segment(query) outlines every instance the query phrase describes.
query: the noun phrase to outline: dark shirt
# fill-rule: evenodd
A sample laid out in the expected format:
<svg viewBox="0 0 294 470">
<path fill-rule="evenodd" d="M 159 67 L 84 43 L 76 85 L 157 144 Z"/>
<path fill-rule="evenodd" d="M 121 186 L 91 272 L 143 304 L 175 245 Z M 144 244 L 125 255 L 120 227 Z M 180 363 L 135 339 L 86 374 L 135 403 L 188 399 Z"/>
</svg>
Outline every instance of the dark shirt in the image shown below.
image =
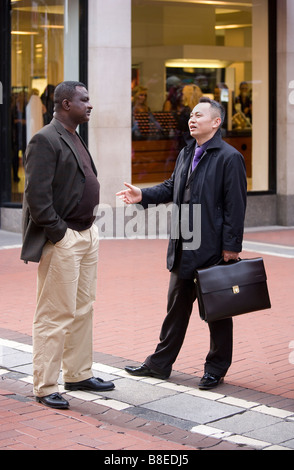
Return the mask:
<svg viewBox="0 0 294 470">
<path fill-rule="evenodd" d="M 95 208 L 99 205 L 100 186 L 91 164 L 91 160 L 89 154 L 77 134 L 68 133 L 71 137 L 84 168 L 85 177 L 84 181 L 85 185 L 82 197 L 78 204 L 65 220 L 69 228 L 78 231 L 82 231 L 91 227 L 95 219 Z"/>
</svg>

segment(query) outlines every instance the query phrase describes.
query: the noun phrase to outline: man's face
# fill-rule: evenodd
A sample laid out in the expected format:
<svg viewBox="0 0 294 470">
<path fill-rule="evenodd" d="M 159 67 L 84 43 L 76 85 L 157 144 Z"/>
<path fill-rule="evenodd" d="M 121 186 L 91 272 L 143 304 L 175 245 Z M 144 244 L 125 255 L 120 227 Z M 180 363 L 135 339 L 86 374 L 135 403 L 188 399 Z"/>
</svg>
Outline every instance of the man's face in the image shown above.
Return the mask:
<svg viewBox="0 0 294 470">
<path fill-rule="evenodd" d="M 70 114 L 71 118 L 75 123 L 80 124 L 84 123 L 89 121 L 91 112 L 93 108 L 90 102 L 88 92 L 86 88 L 79 86 L 76 87 L 76 92 L 73 97 L 68 103 L 70 107 Z"/>
<path fill-rule="evenodd" d="M 214 112 L 211 107 L 210 103 L 200 103 L 196 105 L 191 113 L 190 118 L 188 123 L 191 136 L 202 143 L 203 143 L 210 139 L 214 134 L 218 128 L 221 122 L 221 119 Z"/>
</svg>

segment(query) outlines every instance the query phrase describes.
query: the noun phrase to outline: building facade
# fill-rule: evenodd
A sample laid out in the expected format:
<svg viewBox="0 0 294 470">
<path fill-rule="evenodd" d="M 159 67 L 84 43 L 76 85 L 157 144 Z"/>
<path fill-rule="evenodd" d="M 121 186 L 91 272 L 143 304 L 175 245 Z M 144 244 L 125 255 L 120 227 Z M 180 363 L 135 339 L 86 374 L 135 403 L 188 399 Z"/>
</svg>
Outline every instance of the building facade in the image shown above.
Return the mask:
<svg viewBox="0 0 294 470">
<path fill-rule="evenodd" d="M 294 6 L 292 0 L 230 0 L 224 1 L 184 0 L 3 0 L 1 8 L 0 75 L 0 146 L 0 193 L 1 229 L 19 231 L 21 224 L 21 204 L 24 187 L 22 156 L 30 137 L 52 118 L 52 91 L 61 80 L 80 80 L 87 85 L 94 108 L 89 125 L 79 130 L 87 142 L 98 169 L 102 204 L 115 208 L 120 205 L 115 195 L 126 180 L 142 186 L 160 182 L 169 177 L 180 149 L 184 144 L 183 136 L 187 128 L 187 116 L 202 94 L 223 102 L 227 112 L 222 136 L 244 154 L 248 180 L 248 206 L 245 225 L 294 225 L 294 160 L 292 156 L 294 133 L 294 78 L 293 43 Z"/>
</svg>

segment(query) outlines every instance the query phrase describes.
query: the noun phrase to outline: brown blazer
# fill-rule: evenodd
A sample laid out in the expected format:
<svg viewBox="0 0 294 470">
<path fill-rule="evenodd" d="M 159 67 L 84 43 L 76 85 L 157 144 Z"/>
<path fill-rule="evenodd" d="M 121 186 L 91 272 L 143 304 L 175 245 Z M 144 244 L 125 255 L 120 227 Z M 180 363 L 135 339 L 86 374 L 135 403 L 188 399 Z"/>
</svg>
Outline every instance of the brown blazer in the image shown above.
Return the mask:
<svg viewBox="0 0 294 470">
<path fill-rule="evenodd" d="M 43 128 L 32 138 L 26 150 L 24 162 L 26 181 L 23 204 L 23 244 L 20 258 L 25 261 L 39 262 L 42 254 L 43 247 L 49 239 L 53 244 L 62 239 L 67 229 L 67 225 L 64 220 L 80 201 L 84 190 L 85 178 L 82 164 L 68 133 L 60 122 L 54 118 L 51 123 Z M 91 157 L 92 168 L 97 177 L 97 171 Z"/>
</svg>

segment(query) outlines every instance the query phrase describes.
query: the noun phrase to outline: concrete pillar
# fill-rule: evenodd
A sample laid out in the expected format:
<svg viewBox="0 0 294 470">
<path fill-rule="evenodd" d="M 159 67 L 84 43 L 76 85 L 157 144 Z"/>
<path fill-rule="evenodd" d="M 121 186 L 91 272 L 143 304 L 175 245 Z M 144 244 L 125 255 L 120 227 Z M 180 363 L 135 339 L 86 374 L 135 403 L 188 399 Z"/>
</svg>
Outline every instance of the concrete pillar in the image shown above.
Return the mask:
<svg viewBox="0 0 294 470">
<path fill-rule="evenodd" d="M 254 191 L 268 191 L 269 151 L 268 141 L 269 133 L 268 129 L 269 125 L 268 120 L 269 107 L 268 102 L 269 91 L 268 87 L 269 83 L 268 74 L 268 27 L 267 0 L 253 0 L 252 17 L 253 26 L 252 31 L 252 86 L 253 108 L 252 145 L 252 187 Z"/>
<path fill-rule="evenodd" d="M 293 0 L 279 0 L 278 5 L 278 35 L 277 40 L 278 60 L 277 83 L 277 223 L 283 225 L 289 226 L 294 225 L 294 123 L 294 31 L 293 27 L 294 21 L 294 4 Z"/>
<path fill-rule="evenodd" d="M 101 188 L 101 203 L 116 206 L 116 200 L 115 193 L 122 188 L 124 181 L 131 182 L 131 0 L 89 0 L 89 81 L 88 85 L 91 102 L 94 106 L 89 127 L 89 148 L 97 166 Z"/>
</svg>

